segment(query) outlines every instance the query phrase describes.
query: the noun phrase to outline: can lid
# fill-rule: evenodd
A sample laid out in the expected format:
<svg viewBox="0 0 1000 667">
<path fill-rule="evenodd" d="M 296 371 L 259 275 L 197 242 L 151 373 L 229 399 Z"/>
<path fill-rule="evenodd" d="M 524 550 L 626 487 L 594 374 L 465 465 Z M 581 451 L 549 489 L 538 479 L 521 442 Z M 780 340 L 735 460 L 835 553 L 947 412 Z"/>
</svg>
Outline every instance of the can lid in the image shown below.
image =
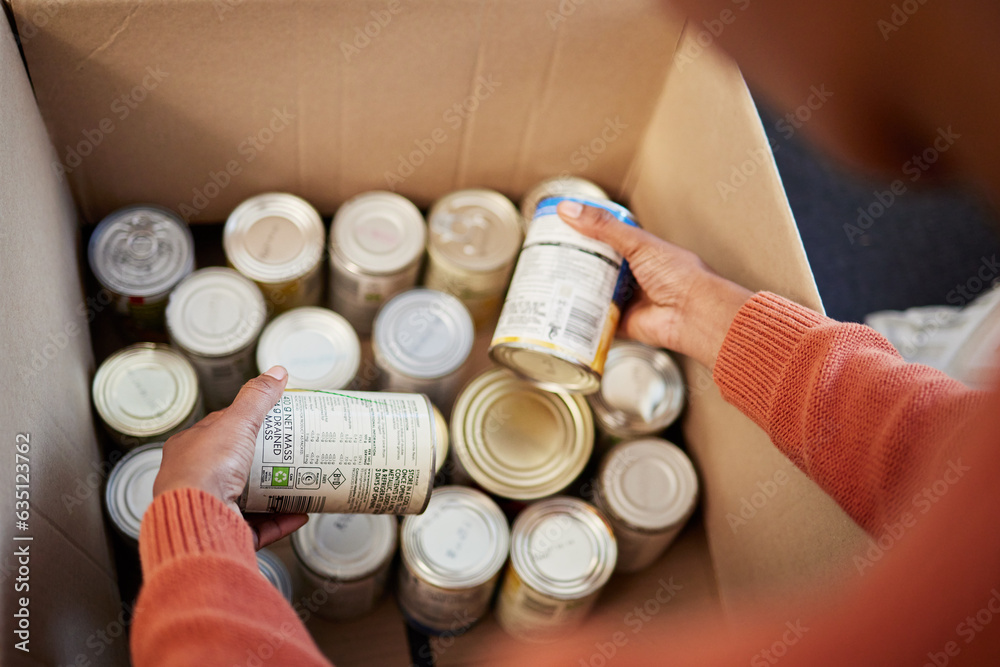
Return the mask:
<svg viewBox="0 0 1000 667">
<path fill-rule="evenodd" d="M 597 475 L 601 498 L 607 511 L 628 525 L 641 530 L 654 531 L 663 530 L 686 520 L 695 509 L 699 487 L 694 465 L 683 451 L 668 441 L 657 438 L 644 438 L 616 444 L 605 457 Z"/>
<path fill-rule="evenodd" d="M 146 510 L 153 500 L 153 485 L 161 464 L 163 443 L 151 443 L 138 447 L 127 454 L 112 470 L 108 478 L 105 493 L 105 503 L 109 516 L 114 524 L 123 535 L 137 541 L 139 537 L 142 518 Z"/>
<path fill-rule="evenodd" d="M 354 330 L 345 318 L 329 309 L 309 306 L 292 309 L 277 317 L 266 326 L 259 340 L 256 356 L 260 372 L 280 363 L 289 373 L 288 388 L 329 390 L 342 389 L 351 383 L 359 369 L 361 354 L 360 342 Z"/>
<path fill-rule="evenodd" d="M 473 379 L 463 390 L 456 402 L 452 417 L 452 448 L 463 468 L 482 488 L 501 497 L 519 500 L 534 500 L 560 492 L 581 473 L 592 453 L 594 438 L 592 416 L 588 403 L 581 397 L 561 392 L 548 392 L 517 378 L 505 370 L 494 368 Z"/>
<path fill-rule="evenodd" d="M 89 240 L 88 257 L 92 271 L 101 285 L 114 292 L 128 296 L 153 296 L 166 293 L 194 268 L 194 245 L 190 230 L 184 220 L 168 209 L 151 205 L 124 207 L 105 217 L 97 226 Z"/>
<path fill-rule="evenodd" d="M 170 294 L 166 314 L 167 329 L 174 344 L 195 354 L 207 356 L 222 356 L 234 353 L 251 345 L 259 334 L 266 318 L 266 306 L 263 295 L 257 285 L 231 268 L 212 267 L 196 271 L 181 282 Z"/>
<path fill-rule="evenodd" d="M 474 489 L 458 486 L 443 486 L 435 490 L 424 514 L 407 516 L 403 521 L 401 535 L 401 552 L 405 565 L 423 580 L 433 585 L 444 588 L 470 588 L 486 583 L 497 574 L 507 560 L 510 536 L 505 516 L 496 503 L 483 493 Z"/>
<path fill-rule="evenodd" d="M 449 450 L 449 434 L 448 425 L 443 415 L 437 407 L 432 404 L 432 409 L 434 416 L 435 426 L 436 454 L 436 473 L 441 471 L 447 458 Z"/>
<path fill-rule="evenodd" d="M 617 556 L 617 545 L 611 528 L 605 517 L 594 507 L 579 499 L 561 496 L 541 501 L 525 508 L 514 522 L 511 539 L 511 559 L 516 572 L 526 584 L 538 591 L 557 599 L 578 599 L 596 592 L 608 581 L 615 567 Z"/>
<path fill-rule="evenodd" d="M 398 521 L 395 516 L 367 514 L 311 514 L 308 523 L 293 534 L 291 541 L 295 555 L 306 568 L 320 577 L 341 580 L 354 580 L 364 578 L 380 569 L 394 554 L 397 543 Z"/>
<path fill-rule="evenodd" d="M 320 215 L 308 202 L 296 196 L 285 193 L 265 193 L 246 200 L 236 207 L 229 216 L 224 227 L 223 244 L 226 256 L 231 265 L 250 279 L 264 283 L 280 283 L 300 278 L 314 269 L 321 260 L 325 244 L 325 232 Z"/>
<path fill-rule="evenodd" d="M 283 561 L 275 554 L 267 548 L 260 548 L 256 553 L 257 562 L 260 573 L 291 603 L 293 594 L 291 577 L 289 572 Z"/>
<path fill-rule="evenodd" d="M 587 397 L 602 427 L 614 434 L 629 437 L 649 434 L 663 430 L 678 418 L 684 407 L 686 390 L 681 370 L 670 354 L 663 350 L 632 341 L 616 341 L 609 350 L 599 391 Z"/>
<path fill-rule="evenodd" d="M 563 391 L 585 395 L 593 393 L 599 389 L 601 376 L 586 364 L 569 355 L 524 342 L 509 341 L 493 345 L 489 348 L 489 356 L 495 362 L 508 368 L 521 377 L 544 389 L 551 391 Z"/>
<path fill-rule="evenodd" d="M 454 192 L 444 196 L 434 204 L 428 215 L 429 232 L 428 250 L 448 262 L 474 273 L 488 272 L 513 263 L 522 244 L 522 223 L 518 211 L 510 201 L 500 193 L 486 189 L 468 189 Z"/>
<path fill-rule="evenodd" d="M 168 432 L 182 424 L 196 408 L 199 398 L 197 375 L 190 363 L 184 356 L 167 345 L 151 343 L 137 343 L 112 354 L 99 367 L 93 381 L 92 392 L 96 409 L 106 424 L 115 431 L 133 437 L 149 437 Z"/>
<path fill-rule="evenodd" d="M 447 375 L 461 367 L 471 351 L 475 334 L 473 320 L 466 306 L 454 296 L 431 289 L 419 288 L 406 291 L 392 298 L 379 311 L 373 324 L 373 345 L 381 363 L 404 375 L 417 378 L 435 378 Z"/>
<path fill-rule="evenodd" d="M 586 179 L 574 176 L 566 175 L 547 179 L 534 186 L 521 200 L 521 213 L 524 219 L 529 221 L 534 217 L 538 203 L 547 198 L 559 196 L 576 196 L 600 199 L 609 199 L 608 193 L 594 183 Z"/>
<path fill-rule="evenodd" d="M 357 195 L 343 204 L 333 219 L 330 240 L 330 250 L 338 252 L 340 256 L 367 274 L 388 274 L 398 272 L 420 258 L 425 248 L 427 231 L 424 219 L 418 208 L 406 198 L 392 192 L 374 191 Z"/>
</svg>

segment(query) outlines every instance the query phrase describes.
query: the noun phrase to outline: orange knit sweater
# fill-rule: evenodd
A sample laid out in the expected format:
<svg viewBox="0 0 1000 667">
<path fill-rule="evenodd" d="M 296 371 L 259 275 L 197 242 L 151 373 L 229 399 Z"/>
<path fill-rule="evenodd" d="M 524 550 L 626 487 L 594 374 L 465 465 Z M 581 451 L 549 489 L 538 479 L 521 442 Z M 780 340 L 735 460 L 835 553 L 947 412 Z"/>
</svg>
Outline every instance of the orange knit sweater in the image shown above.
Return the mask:
<svg viewBox="0 0 1000 667">
<path fill-rule="evenodd" d="M 831 608 L 821 609 L 805 621 L 809 633 L 780 656 L 782 665 L 1000 664 L 1000 477 L 1000 395 L 975 393 L 931 368 L 905 364 L 884 338 L 864 326 L 838 323 L 774 295 L 761 292 L 746 303 L 734 319 L 713 372 L 724 396 L 762 427 L 780 450 L 823 488 L 875 539 L 886 533 L 898 535 L 891 550 Z M 144 517 L 139 547 L 145 582 L 137 604 L 132 636 L 132 656 L 137 667 L 246 664 L 251 657 L 284 665 L 328 665 L 287 602 L 257 572 L 249 529 L 239 516 L 205 493 L 179 490 L 157 498 Z M 661 638 L 663 655 L 631 654 L 627 646 L 615 657 L 615 664 L 772 665 L 779 659 L 762 651 L 789 630 L 778 606 L 744 622 L 722 642 L 717 625 L 695 623 Z M 511 642 L 491 649 L 488 665 L 511 659 L 530 664 L 578 664 L 568 659 L 566 645 L 523 648 Z"/>
</svg>

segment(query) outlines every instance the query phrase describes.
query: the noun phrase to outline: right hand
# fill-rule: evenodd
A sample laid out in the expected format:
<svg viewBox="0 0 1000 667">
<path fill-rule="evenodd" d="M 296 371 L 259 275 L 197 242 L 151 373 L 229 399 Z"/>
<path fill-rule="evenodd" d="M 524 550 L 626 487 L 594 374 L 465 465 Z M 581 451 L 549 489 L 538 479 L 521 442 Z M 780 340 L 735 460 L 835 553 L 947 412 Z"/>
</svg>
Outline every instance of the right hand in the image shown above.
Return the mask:
<svg viewBox="0 0 1000 667">
<path fill-rule="evenodd" d="M 561 219 L 582 234 L 608 244 L 627 260 L 641 290 L 624 313 L 620 328 L 622 334 L 650 345 L 670 349 L 691 357 L 711 370 L 733 318 L 752 293 L 748 290 L 716 274 L 695 254 L 659 238 L 648 232 L 621 222 L 605 210 L 565 200 L 557 208 Z"/>
</svg>

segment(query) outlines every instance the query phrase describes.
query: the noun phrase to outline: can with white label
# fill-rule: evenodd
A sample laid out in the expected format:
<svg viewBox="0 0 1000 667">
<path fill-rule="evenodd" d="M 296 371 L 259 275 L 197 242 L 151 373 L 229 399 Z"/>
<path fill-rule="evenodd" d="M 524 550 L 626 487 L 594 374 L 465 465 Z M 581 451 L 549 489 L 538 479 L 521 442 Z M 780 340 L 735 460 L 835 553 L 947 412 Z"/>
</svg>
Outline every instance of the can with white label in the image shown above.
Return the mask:
<svg viewBox="0 0 1000 667">
<path fill-rule="evenodd" d="M 582 235 L 561 220 L 556 211 L 558 202 L 569 200 L 604 209 L 626 224 L 637 226 L 632 214 L 625 208 L 611 202 L 574 197 L 556 197 L 541 201 L 530 225 L 489 350 L 492 359 L 545 388 L 588 394 L 598 390 L 606 357 L 617 329 L 623 306 L 631 292 L 631 274 L 623 257 L 609 245 Z"/>
<path fill-rule="evenodd" d="M 401 531 L 401 564 L 399 576 L 399 604 L 409 623 L 425 633 L 435 635 L 457 635 L 469 628 L 488 613 L 490 601 L 509 551 L 509 530 L 504 515 L 498 506 L 485 494 L 467 487 L 446 486 L 435 490 L 427 509 L 422 515 L 404 518 Z"/>
<path fill-rule="evenodd" d="M 475 333 L 472 320 L 466 307 L 454 296 L 430 289 L 413 289 L 396 296 L 381 309 L 375 321 L 372 341 L 375 363 L 379 370 L 378 387 L 382 390 L 426 393 L 434 403 L 447 412 L 466 378 L 466 364 L 473 345 Z"/>
<path fill-rule="evenodd" d="M 273 312 L 278 313 L 300 306 L 320 305 L 323 285 L 321 267 L 325 243 L 325 231 L 319 213 L 305 200 L 287 193 L 265 193 L 246 200 L 234 209 L 226 221 L 223 234 L 223 247 L 230 266 L 257 283 Z"/>
<path fill-rule="evenodd" d="M 137 343 L 112 354 L 98 368 L 92 384 L 92 394 L 95 407 L 107 430 L 118 443 L 125 447 L 166 439 L 172 435 L 193 425 L 204 415 L 195 368 L 183 355 L 167 345 L 151 343 Z"/>
<path fill-rule="evenodd" d="M 184 220 L 168 209 L 151 205 L 142 205 L 120 209 L 107 216 L 98 224 L 89 241 L 88 256 L 91 269 L 103 289 L 110 293 L 117 312 L 129 318 L 137 329 L 162 329 L 165 308 L 170 291 L 194 269 L 194 244 L 190 230 Z"/>
<path fill-rule="evenodd" d="M 547 392 L 503 369 L 493 368 L 475 378 L 463 389 L 454 408 L 451 424 L 452 474 L 456 483 L 472 483 L 497 496 L 518 501 L 530 501 L 559 493 L 572 483 L 585 467 L 593 450 L 594 438 L 592 414 L 584 397 L 563 392 Z"/>
<path fill-rule="evenodd" d="M 668 441 L 657 438 L 643 438 L 619 443 L 613 447 L 603 459 L 594 484 L 594 502 L 605 513 L 613 528 L 618 544 L 617 572 L 636 572 L 651 565 L 674 540 L 696 508 L 699 490 L 698 480 L 693 464 L 683 451 Z"/>
<path fill-rule="evenodd" d="M 435 471 L 435 426 L 431 404 L 425 395 L 350 391 L 287 390 L 266 416 L 258 434 L 248 482 L 237 504 L 244 512 L 413 514 L 422 512 L 430 499 Z"/>
<path fill-rule="evenodd" d="M 567 497 L 558 497 L 537 502 L 525 509 L 513 523 L 511 539 L 511 557 L 498 599 L 495 612 L 498 623 L 508 634 L 523 641 L 546 642 L 563 637 L 584 620 L 614 570 L 617 554 L 615 537 L 607 520 L 598 509 L 579 499 Z"/>
<path fill-rule="evenodd" d="M 532 188 L 521 200 L 521 215 L 526 222 L 532 220 L 539 202 L 549 198 L 560 196 L 576 196 L 591 199 L 608 200 L 609 196 L 604 190 L 589 180 L 579 177 L 566 174 L 544 180 Z"/>
<path fill-rule="evenodd" d="M 634 341 L 617 340 L 613 343 L 608 354 L 599 390 L 588 397 L 598 428 L 607 440 L 630 438 L 653 434 L 664 430 L 678 418 L 685 406 L 686 388 L 682 373 L 678 365 L 668 352 Z"/>
<path fill-rule="evenodd" d="M 153 486 L 161 464 L 163 442 L 145 444 L 132 450 L 119 461 L 109 474 L 105 491 L 105 507 L 113 525 L 119 534 L 130 544 L 137 547 L 143 515 L 153 500 Z"/>
<path fill-rule="evenodd" d="M 454 192 L 438 200 L 429 213 L 428 262 L 424 280 L 426 287 L 457 296 L 469 310 L 477 327 L 490 323 L 496 316 L 522 241 L 522 223 L 517 209 L 507 198 L 495 191 L 484 189 L 470 189 Z"/>
<path fill-rule="evenodd" d="M 309 522 L 291 536 L 292 547 L 306 578 L 316 589 L 313 599 L 321 616 L 331 620 L 342 620 L 359 617 L 371 611 L 383 595 L 397 544 L 398 521 L 392 516 L 363 514 L 325 514 L 310 516 Z"/>
<path fill-rule="evenodd" d="M 342 205 L 333 219 L 330 237 L 330 307 L 345 317 L 360 335 L 369 335 L 377 310 L 393 296 L 415 286 L 426 245 L 426 223 L 418 208 L 407 199 L 395 193 L 376 191 L 357 195 Z"/>
<path fill-rule="evenodd" d="M 361 348 L 358 336 L 344 317 L 328 309 L 317 307 L 300 307 L 281 314 L 266 326 L 258 342 L 256 357 L 259 372 L 263 372 L 275 365 L 282 365 L 288 372 L 288 388 L 337 390 L 347 387 L 354 379 L 361 362 Z"/>
<path fill-rule="evenodd" d="M 244 383 L 255 375 L 254 346 L 264 324 L 266 313 L 265 301 L 257 285 L 232 269 L 213 267 L 197 270 L 180 283 L 170 295 L 166 313 L 167 328 L 172 344 L 184 354 L 196 369 L 207 410 L 214 411 L 230 405 Z"/>
<path fill-rule="evenodd" d="M 257 562 L 259 571 L 281 594 L 288 602 L 292 603 L 293 587 L 291 576 L 283 561 L 275 554 L 267 548 L 260 548 L 256 553 Z"/>
</svg>

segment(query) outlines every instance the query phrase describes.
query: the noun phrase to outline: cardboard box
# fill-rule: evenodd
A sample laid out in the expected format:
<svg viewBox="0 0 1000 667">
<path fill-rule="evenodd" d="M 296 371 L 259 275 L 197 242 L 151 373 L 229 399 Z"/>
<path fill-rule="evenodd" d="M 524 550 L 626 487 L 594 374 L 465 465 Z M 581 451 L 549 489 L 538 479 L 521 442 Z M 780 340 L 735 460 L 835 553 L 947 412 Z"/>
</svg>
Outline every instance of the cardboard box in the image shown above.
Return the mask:
<svg viewBox="0 0 1000 667">
<path fill-rule="evenodd" d="M 153 202 L 172 207 L 195 223 L 219 222 L 243 198 L 267 190 L 299 193 L 328 217 L 345 198 L 368 189 L 394 189 L 423 206 L 448 191 L 467 186 L 493 187 L 517 200 L 538 179 L 565 172 L 591 178 L 630 206 L 650 231 L 699 252 L 714 269 L 752 289 L 770 289 L 816 309 L 822 307 L 758 117 L 738 70 L 713 48 L 711 34 L 664 12 L 658 0 L 500 0 L 496 2 L 385 0 L 354 2 L 223 0 L 178 2 L 14 0 L 10 9 L 23 46 L 27 75 L 8 25 L 0 25 L 0 281 L 0 347 L 15 379 L 0 392 L 0 415 L 9 441 L 22 432 L 31 433 L 31 617 L 30 655 L 3 648 L 21 664 L 125 664 L 127 657 L 115 577 L 100 507 L 107 462 L 95 436 L 88 389 L 94 368 L 88 320 L 107 305 L 84 292 L 80 227 L 127 203 Z M 672 551 L 647 573 L 613 579 L 595 612 L 615 619 L 647 599 L 670 577 L 684 586 L 636 641 L 694 609 L 738 610 L 790 587 L 820 586 L 838 576 L 862 534 L 826 496 L 779 455 L 760 430 L 721 399 L 706 370 L 686 362 L 692 399 L 683 426 L 703 482 L 703 513 Z M 371 617 L 337 626 L 312 618 L 309 627 L 336 664 L 401 663 L 407 656 L 400 616 L 389 599 Z M 490 619 L 443 650 L 440 664 L 462 664 L 469 645 L 500 638 Z M 0 557 L 2 585 L 12 587 L 17 571 L 7 555 Z M 12 633 L 11 591 L 4 588 L 4 632 Z M 0 500 L 5 517 L 14 510 L 10 493 Z M 3 522 L 5 543 L 16 529 Z"/>
</svg>

